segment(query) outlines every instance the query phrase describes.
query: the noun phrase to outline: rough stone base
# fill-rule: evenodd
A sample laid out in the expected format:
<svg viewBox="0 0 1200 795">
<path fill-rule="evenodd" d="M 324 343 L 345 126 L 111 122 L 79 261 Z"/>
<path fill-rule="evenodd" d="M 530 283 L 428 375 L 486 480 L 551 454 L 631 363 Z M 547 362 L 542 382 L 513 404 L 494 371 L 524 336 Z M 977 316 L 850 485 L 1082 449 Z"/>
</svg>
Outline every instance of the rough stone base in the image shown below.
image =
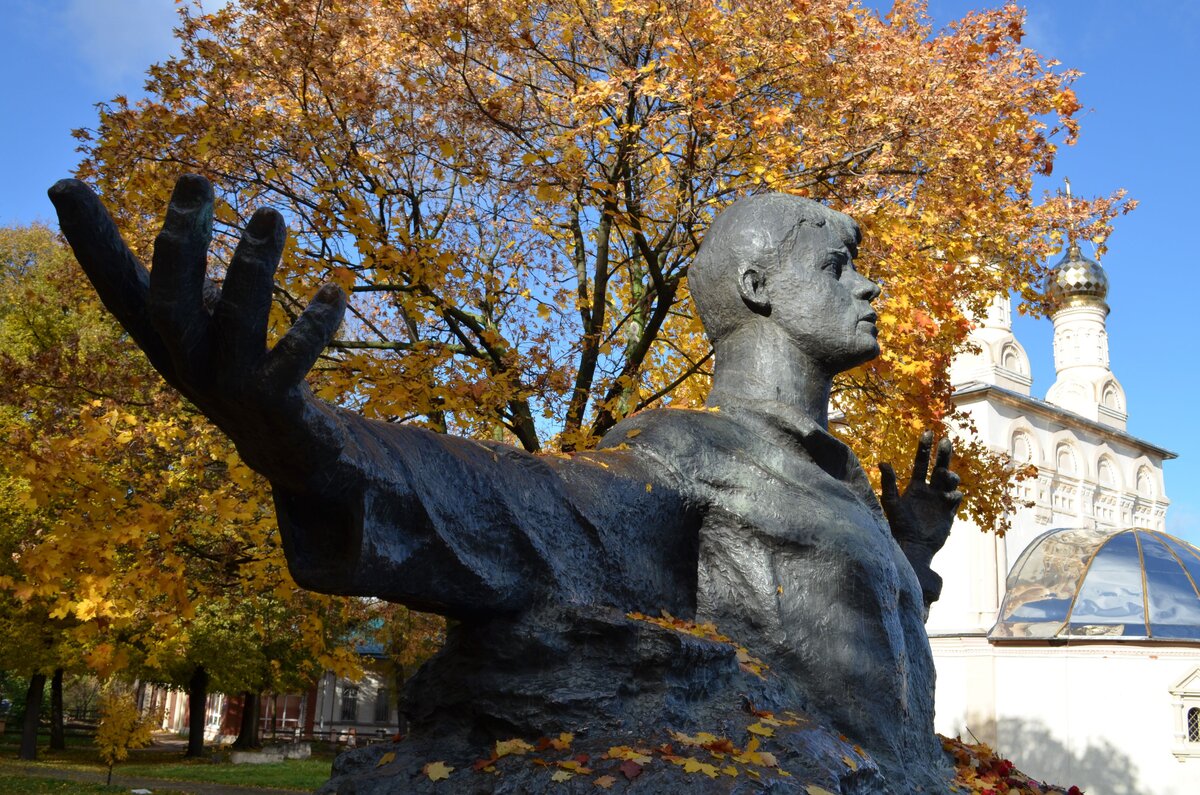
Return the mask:
<svg viewBox="0 0 1200 795">
<path fill-rule="evenodd" d="M 616 611 L 553 608 L 506 625 L 460 626 L 451 633 L 445 649 L 410 681 L 406 695 L 411 734 L 402 742 L 374 745 L 344 753 L 335 761 L 332 779 L 319 791 L 328 795 L 383 795 L 387 793 L 595 793 L 599 791 L 651 793 L 809 793 L 810 784 L 836 795 L 903 795 L 950 792 L 951 765 L 924 762 L 903 770 L 881 770 L 868 753 L 805 710 L 769 670 L 729 640 L 702 631 L 624 616 Z"/>
</svg>

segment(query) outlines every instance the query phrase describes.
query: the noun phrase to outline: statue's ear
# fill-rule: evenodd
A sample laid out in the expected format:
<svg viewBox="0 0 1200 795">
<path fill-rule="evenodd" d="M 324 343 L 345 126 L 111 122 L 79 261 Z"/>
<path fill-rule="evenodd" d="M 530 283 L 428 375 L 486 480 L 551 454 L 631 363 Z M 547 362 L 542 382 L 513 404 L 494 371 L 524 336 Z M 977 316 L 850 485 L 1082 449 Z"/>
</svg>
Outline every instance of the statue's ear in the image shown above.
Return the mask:
<svg viewBox="0 0 1200 795">
<path fill-rule="evenodd" d="M 738 275 L 738 289 L 743 302 L 753 311 L 758 314 L 769 315 L 771 306 L 767 290 L 766 273 L 754 265 L 744 265 L 739 268 Z"/>
</svg>

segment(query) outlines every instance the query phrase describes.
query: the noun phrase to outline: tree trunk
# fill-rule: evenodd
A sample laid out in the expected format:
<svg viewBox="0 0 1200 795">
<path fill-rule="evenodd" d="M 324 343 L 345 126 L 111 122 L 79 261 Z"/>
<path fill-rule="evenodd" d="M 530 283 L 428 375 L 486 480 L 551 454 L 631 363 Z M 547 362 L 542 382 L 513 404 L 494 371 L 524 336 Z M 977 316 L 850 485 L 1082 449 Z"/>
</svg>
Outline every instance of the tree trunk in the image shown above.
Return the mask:
<svg viewBox="0 0 1200 795">
<path fill-rule="evenodd" d="M 52 677 L 51 705 L 50 748 L 54 750 L 65 750 L 64 714 L 63 709 L 63 685 L 64 669 L 56 668 Z"/>
<path fill-rule="evenodd" d="M 248 749 L 261 747 L 259 736 L 258 706 L 260 699 L 259 693 L 243 692 L 243 705 L 240 724 L 239 735 L 233 744 L 233 748 Z"/>
<path fill-rule="evenodd" d="M 25 760 L 35 760 L 37 755 L 37 734 L 46 678 L 43 673 L 35 673 L 31 677 L 26 696 L 25 710 L 19 754 L 19 758 Z"/>
<path fill-rule="evenodd" d="M 189 701 L 189 731 L 188 744 L 185 756 L 196 758 L 203 756 L 204 750 L 204 735 L 206 712 L 207 690 L 209 679 L 208 673 L 203 666 L 197 666 L 193 673 L 188 685 Z"/>
</svg>

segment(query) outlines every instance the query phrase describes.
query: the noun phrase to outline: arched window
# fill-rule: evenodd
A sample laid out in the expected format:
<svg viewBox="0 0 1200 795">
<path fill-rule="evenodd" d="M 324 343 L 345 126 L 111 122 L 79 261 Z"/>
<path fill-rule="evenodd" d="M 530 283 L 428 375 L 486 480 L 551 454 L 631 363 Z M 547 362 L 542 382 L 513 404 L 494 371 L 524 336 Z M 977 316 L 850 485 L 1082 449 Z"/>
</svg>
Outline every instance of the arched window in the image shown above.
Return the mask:
<svg viewBox="0 0 1200 795">
<path fill-rule="evenodd" d="M 1033 459 L 1033 448 L 1029 435 L 1022 431 L 1018 431 L 1013 434 L 1011 445 L 1011 457 L 1015 462 L 1026 463 L 1031 463 Z"/>
<path fill-rule="evenodd" d="M 1115 467 L 1107 457 L 1100 458 L 1097 471 L 1097 480 L 1101 485 L 1114 488 L 1118 485 Z"/>
<path fill-rule="evenodd" d="M 1067 475 L 1074 475 L 1076 471 L 1075 455 L 1068 444 L 1060 444 L 1056 449 L 1056 463 L 1058 474 Z"/>
<path fill-rule="evenodd" d="M 1111 381 L 1103 387 L 1101 403 L 1106 407 L 1118 411 L 1122 411 L 1119 394 L 1116 386 Z"/>
<path fill-rule="evenodd" d="M 1138 494 L 1143 497 L 1153 498 L 1155 495 L 1155 484 L 1153 476 L 1149 469 L 1144 466 L 1139 468 L 1137 472 L 1136 489 Z"/>
<path fill-rule="evenodd" d="M 1007 344 L 1002 348 L 1001 357 L 1001 363 L 1004 368 L 1010 371 L 1020 374 L 1025 375 L 1025 370 L 1022 359 L 1016 347 L 1011 344 Z"/>
</svg>

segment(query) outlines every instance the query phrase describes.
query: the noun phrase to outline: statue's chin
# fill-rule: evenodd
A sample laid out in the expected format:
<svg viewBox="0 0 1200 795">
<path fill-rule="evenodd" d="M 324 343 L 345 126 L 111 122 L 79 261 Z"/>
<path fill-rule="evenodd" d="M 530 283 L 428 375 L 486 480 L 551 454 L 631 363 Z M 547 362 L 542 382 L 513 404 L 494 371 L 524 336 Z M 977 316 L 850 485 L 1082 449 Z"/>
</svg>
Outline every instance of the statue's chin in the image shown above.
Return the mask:
<svg viewBox="0 0 1200 795">
<path fill-rule="evenodd" d="M 859 341 L 863 344 L 856 350 L 847 352 L 844 358 L 838 362 L 834 372 L 843 372 L 873 360 L 879 356 L 881 352 L 880 346 L 873 336 L 861 335 Z"/>
</svg>

